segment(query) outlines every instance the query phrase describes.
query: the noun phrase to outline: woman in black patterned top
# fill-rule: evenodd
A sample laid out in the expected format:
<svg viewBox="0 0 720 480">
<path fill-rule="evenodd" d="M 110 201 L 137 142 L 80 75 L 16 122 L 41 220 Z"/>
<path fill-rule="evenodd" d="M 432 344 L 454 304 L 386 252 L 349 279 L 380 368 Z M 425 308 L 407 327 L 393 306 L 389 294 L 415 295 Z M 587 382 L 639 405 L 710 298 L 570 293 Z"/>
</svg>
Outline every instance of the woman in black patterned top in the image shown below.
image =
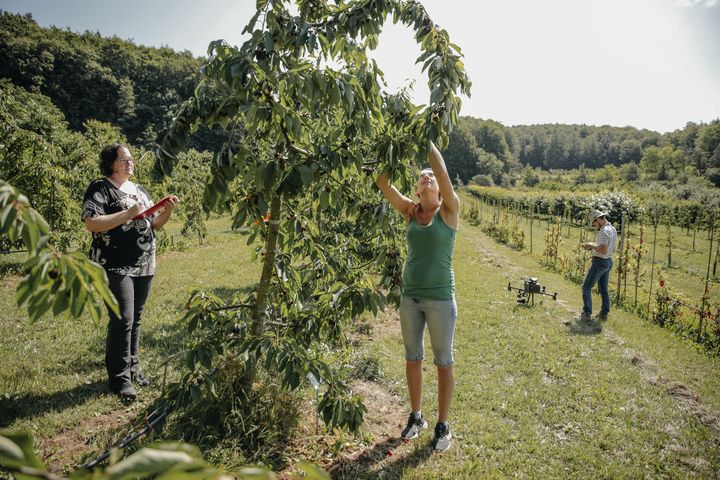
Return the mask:
<svg viewBox="0 0 720 480">
<path fill-rule="evenodd" d="M 120 317 L 110 312 L 105 358 L 110 390 L 125 400 L 134 400 L 137 394 L 132 381 L 142 386 L 149 385 L 148 380 L 142 375 L 139 363 L 139 345 L 141 314 L 149 293 L 155 269 L 155 241 L 154 230 L 161 228 L 168 220 L 179 201 L 177 197 L 171 195 L 165 209 L 158 214 L 137 220 L 132 219 L 153 205 L 147 190 L 129 180 L 133 173 L 134 161 L 127 146 L 114 142 L 101 150 L 99 166 L 104 178 L 91 182 L 84 196 L 82 215 L 86 227 L 93 235 L 90 258 L 105 268 L 109 281 L 109 286 L 119 303 Z"/>
</svg>

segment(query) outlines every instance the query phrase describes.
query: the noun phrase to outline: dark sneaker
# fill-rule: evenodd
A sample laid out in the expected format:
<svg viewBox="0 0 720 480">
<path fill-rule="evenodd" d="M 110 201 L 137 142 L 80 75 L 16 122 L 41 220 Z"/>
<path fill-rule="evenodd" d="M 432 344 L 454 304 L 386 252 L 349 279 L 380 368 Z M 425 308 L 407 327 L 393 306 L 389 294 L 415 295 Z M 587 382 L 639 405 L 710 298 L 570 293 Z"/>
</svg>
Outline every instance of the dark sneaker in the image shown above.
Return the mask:
<svg viewBox="0 0 720 480">
<path fill-rule="evenodd" d="M 581 323 L 582 322 L 590 322 L 592 319 L 591 314 L 586 312 L 582 312 L 579 319 Z"/>
<path fill-rule="evenodd" d="M 132 381 L 141 387 L 145 387 L 149 386 L 151 382 L 140 372 L 136 372 L 138 373 L 132 373 Z"/>
<path fill-rule="evenodd" d="M 112 391 L 119 396 L 122 401 L 127 402 L 131 402 L 135 400 L 137 396 L 137 392 L 134 386 L 130 382 L 121 388 L 117 390 Z"/>
<path fill-rule="evenodd" d="M 452 435 L 450 431 L 448 423 L 437 423 L 435 427 L 434 438 L 432 442 L 432 449 L 437 452 L 443 452 L 450 448 L 451 443 Z"/>
<path fill-rule="evenodd" d="M 401 439 L 406 440 L 410 440 L 416 438 L 419 434 L 422 429 L 425 429 L 429 426 L 421 414 L 419 415 L 414 413 L 410 413 L 407 424 L 405 428 L 401 433 Z"/>
<path fill-rule="evenodd" d="M 596 318 L 596 320 L 603 322 L 607 321 L 608 317 L 608 314 L 606 313 L 600 313 Z"/>
</svg>

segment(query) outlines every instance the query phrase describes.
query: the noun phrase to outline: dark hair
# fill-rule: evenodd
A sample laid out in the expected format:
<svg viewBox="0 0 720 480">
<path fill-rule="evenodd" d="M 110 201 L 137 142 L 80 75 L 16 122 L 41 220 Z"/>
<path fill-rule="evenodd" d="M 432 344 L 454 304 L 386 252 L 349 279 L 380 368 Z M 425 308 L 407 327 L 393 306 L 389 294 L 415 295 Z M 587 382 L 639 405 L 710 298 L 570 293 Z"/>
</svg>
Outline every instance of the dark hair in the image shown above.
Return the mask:
<svg viewBox="0 0 720 480">
<path fill-rule="evenodd" d="M 117 160 L 118 154 L 118 150 L 121 148 L 128 148 L 123 144 L 117 142 L 108 145 L 102 149 L 99 155 L 99 166 L 101 173 L 105 176 L 111 176 L 114 172 L 113 167 L 113 163 Z"/>
</svg>

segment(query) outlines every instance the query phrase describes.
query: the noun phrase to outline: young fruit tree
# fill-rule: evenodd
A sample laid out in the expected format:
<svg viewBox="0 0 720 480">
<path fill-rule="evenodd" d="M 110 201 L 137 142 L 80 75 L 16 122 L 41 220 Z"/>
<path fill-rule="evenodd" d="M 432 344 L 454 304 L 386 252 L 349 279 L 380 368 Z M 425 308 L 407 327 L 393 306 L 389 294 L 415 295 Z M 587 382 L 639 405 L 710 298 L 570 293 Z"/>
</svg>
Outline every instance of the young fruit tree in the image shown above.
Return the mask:
<svg viewBox="0 0 720 480">
<path fill-rule="evenodd" d="M 399 218 L 391 213 L 372 183 L 375 174 L 388 169 L 394 183 L 410 192 L 414 186 L 413 174 L 431 146 L 445 147 L 462 105 L 458 93 L 469 94 L 470 83 L 465 72 L 459 47 L 450 42 L 447 32 L 435 25 L 420 2 L 387 0 L 257 0 L 257 12 L 244 30 L 250 38 L 238 49 L 219 40 L 209 45 L 208 58 L 194 96 L 183 104 L 157 151 L 157 173 L 171 176 L 178 153 L 184 149 L 192 132 L 201 125 L 226 128 L 228 135 L 224 148 L 215 157 L 203 196 L 206 210 L 232 212 L 234 228 L 250 227 L 249 243 L 259 239 L 256 252 L 262 263 L 262 273 L 251 293 L 229 304 L 206 292 L 196 292 L 190 300 L 186 321 L 196 340 L 186 359 L 188 373 L 169 389 L 167 400 L 173 407 L 196 403 L 217 391 L 213 376 L 220 368 L 236 368 L 241 357 L 243 390 L 250 391 L 260 368 L 266 369 L 288 389 L 296 389 L 310 372 L 326 386 L 318 408 L 328 426 L 359 427 L 366 407 L 339 378 L 333 362 L 333 349 L 346 345 L 345 329 L 360 313 L 377 312 L 399 299 L 403 250 Z M 380 30 L 389 16 L 414 30 L 431 94 L 428 105 L 415 106 L 404 89 L 394 94 L 383 91 L 383 73 L 367 53 L 377 47 Z"/>
</svg>

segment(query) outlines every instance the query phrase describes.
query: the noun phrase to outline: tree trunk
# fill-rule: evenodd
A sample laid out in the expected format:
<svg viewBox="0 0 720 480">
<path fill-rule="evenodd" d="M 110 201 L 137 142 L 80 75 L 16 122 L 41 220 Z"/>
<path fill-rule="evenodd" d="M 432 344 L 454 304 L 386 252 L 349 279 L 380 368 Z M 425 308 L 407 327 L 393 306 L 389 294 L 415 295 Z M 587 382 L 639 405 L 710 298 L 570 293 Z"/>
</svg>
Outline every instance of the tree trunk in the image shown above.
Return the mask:
<svg viewBox="0 0 720 480">
<path fill-rule="evenodd" d="M 654 273 L 655 260 L 657 237 L 657 224 L 653 224 L 653 247 L 651 265 L 651 271 L 649 287 L 648 302 L 647 313 L 648 311 L 648 318 L 652 318 L 651 313 L 651 304 L 653 283 Z"/>
<path fill-rule="evenodd" d="M 618 275 L 616 297 L 615 301 L 617 305 L 620 305 L 621 299 L 622 276 L 624 272 L 626 275 L 627 263 L 627 253 L 625 247 L 625 240 L 627 228 L 626 221 L 626 215 L 623 211 L 621 218 L 621 224 L 620 226 L 621 230 L 619 248 L 619 264 L 617 269 Z"/>
<path fill-rule="evenodd" d="M 710 242 L 707 268 L 704 291 L 700 311 L 700 315 L 698 331 L 696 341 L 700 343 L 704 334 L 705 327 L 703 322 L 704 320 L 705 308 L 709 299 L 710 273 L 710 264 L 711 264 L 715 225 L 714 223 L 715 219 L 713 218 L 711 222 L 710 231 Z"/>
<path fill-rule="evenodd" d="M 275 270 L 275 265 L 276 251 L 279 228 L 279 223 L 281 204 L 282 200 L 280 195 L 277 195 L 272 198 L 270 206 L 270 218 L 268 222 L 263 265 L 261 276 L 256 293 L 256 300 L 250 332 L 253 337 L 257 336 L 263 333 L 267 316 L 267 308 L 268 292 Z M 257 358 L 252 356 L 256 352 L 251 352 L 251 357 L 242 383 L 245 392 L 249 392 L 256 377 L 257 371 Z"/>
</svg>

